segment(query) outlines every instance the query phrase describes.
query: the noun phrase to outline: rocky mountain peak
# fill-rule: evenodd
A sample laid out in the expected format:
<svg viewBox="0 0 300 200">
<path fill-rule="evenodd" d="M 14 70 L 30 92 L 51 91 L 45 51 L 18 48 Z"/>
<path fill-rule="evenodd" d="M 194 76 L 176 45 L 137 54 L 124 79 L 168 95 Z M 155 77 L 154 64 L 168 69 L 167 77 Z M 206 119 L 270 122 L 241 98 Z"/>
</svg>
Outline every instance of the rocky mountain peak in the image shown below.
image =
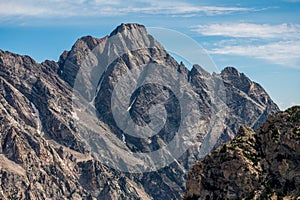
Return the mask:
<svg viewBox="0 0 300 200">
<path fill-rule="evenodd" d="M 255 92 L 255 94 L 256 98 L 260 99 L 259 98 L 258 94 L 260 93 L 262 97 L 267 95 L 263 88 L 258 84 L 250 80 L 251 79 L 244 74 L 245 73 L 240 73 L 236 68 L 232 67 L 227 67 L 221 71 L 221 75 L 223 80 L 227 83 L 231 84 L 233 87 L 237 88 L 247 95 L 251 95 L 253 96 Z M 258 100 L 261 101 L 265 101 L 263 100 Z"/>
<path fill-rule="evenodd" d="M 129 61 L 132 59 L 135 60 L 135 65 L 139 65 L 147 63 L 149 59 L 153 61 L 159 61 L 160 58 L 166 57 L 167 53 L 160 43 L 147 33 L 146 29 L 143 25 L 133 24 L 121 24 L 108 36 L 101 38 L 95 38 L 91 36 L 85 36 L 77 40 L 70 51 L 64 52 L 60 57 L 59 64 L 61 77 L 69 83 L 73 87 L 76 76 L 80 68 L 84 68 L 95 76 L 95 71 L 105 71 L 108 66 L 117 59 L 123 57 Z M 161 57 L 158 59 L 154 59 L 154 55 L 158 55 L 155 57 Z M 137 59 L 141 55 L 145 58 Z M 146 54 L 154 54 L 151 56 L 146 56 Z M 131 62 L 128 67 L 130 68 L 133 63 Z M 94 69 L 96 64 L 99 69 Z M 139 54 L 137 55 L 131 55 L 133 54 Z M 138 52 L 140 53 L 133 53 Z"/>
<path fill-rule="evenodd" d="M 239 80 L 241 80 L 237 83 L 240 84 L 247 84 L 247 85 L 252 81 L 243 73 L 239 72 L 236 68 L 232 67 L 227 67 L 225 68 L 221 71 L 221 75 L 224 80 L 229 82 L 233 82 Z M 247 82 L 249 83 L 246 83 Z"/>
<path fill-rule="evenodd" d="M 251 86 L 251 92 L 244 92 L 243 84 L 239 79 L 247 79 L 237 76 L 233 79 L 218 74 L 211 75 L 202 68 L 196 66 L 190 71 L 183 64 L 179 64 L 146 30 L 144 26 L 136 24 L 122 24 L 109 35 L 103 38 L 83 37 L 77 40 L 71 50 L 63 52 L 58 62 L 46 61 L 40 64 L 26 56 L 0 51 L 0 131 L 0 142 L 3 155 L 0 159 L 1 178 L 0 199 L 5 199 L 14 196 L 24 199 L 48 198 L 63 199 L 94 199 L 180 199 L 183 194 L 186 177 L 186 170 L 200 157 L 207 154 L 212 149 L 233 138 L 242 123 L 254 128 L 266 120 L 268 114 L 276 112 L 278 108 L 264 90 L 253 82 L 249 82 Z M 173 89 L 187 91 L 187 97 L 192 96 L 197 109 L 191 108 L 192 112 L 198 110 L 202 113 L 201 117 L 185 122 L 190 131 L 198 137 L 193 142 L 195 149 L 183 155 L 174 162 L 157 171 L 137 174 L 124 173 L 106 165 L 105 159 L 114 159 L 129 168 L 136 167 L 131 161 L 121 156 L 110 149 L 109 142 L 120 145 L 121 149 L 125 149 L 129 152 L 153 152 L 168 144 L 177 134 L 182 120 L 180 111 L 183 106 L 192 106 L 187 102 L 181 103 L 171 87 L 160 84 L 143 84 L 146 77 L 153 75 L 145 66 L 153 65 L 170 67 L 176 74 L 157 73 L 151 82 L 161 75 L 165 78 L 171 78 L 171 83 L 180 83 Z M 147 125 L 152 119 L 152 106 L 162 105 L 162 111 L 165 107 L 167 119 L 158 133 L 148 138 L 141 138 L 130 135 L 117 125 L 111 109 L 117 107 L 123 108 L 130 114 L 125 119 L 133 119 L 136 124 Z M 126 92 L 124 89 L 117 93 L 126 97 L 124 106 L 112 105 L 113 87 L 129 73 L 135 71 L 134 82 L 141 84 L 135 91 Z M 89 129 L 90 122 L 83 124 L 84 118 L 76 113 L 90 108 L 95 108 L 95 115 L 91 121 L 97 123 L 97 134 Z M 225 109 L 218 121 L 214 115 L 216 102 L 221 102 Z M 213 127 L 209 134 L 196 126 L 204 123 Z M 148 162 L 156 163 L 148 156 L 142 163 L 141 168 Z M 162 154 L 158 156 L 164 163 L 167 157 Z M 182 76 L 180 82 L 176 79 L 179 72 Z M 20 169 L 22 176 L 13 169 Z M 222 98 L 214 102 L 220 93 Z M 101 136 L 108 136 L 108 139 L 102 140 Z M 83 101 L 74 102 L 75 97 Z M 181 149 L 180 144 L 173 149 Z M 89 112 L 86 118 L 91 120 Z M 216 141 L 221 133 L 220 141 Z"/>
<path fill-rule="evenodd" d="M 210 77 L 211 75 L 210 73 L 203 69 L 204 68 L 199 65 L 195 64 L 195 66 L 194 64 L 190 72 L 191 75 L 201 75 L 206 77 Z"/>
<path fill-rule="evenodd" d="M 91 36 L 86 36 L 82 37 L 79 39 L 78 40 L 75 44 L 75 46 L 77 42 L 80 41 L 84 42 L 88 46 L 90 50 L 92 50 L 98 45 L 106 39 L 106 37 L 102 38 L 95 38 Z"/>
<path fill-rule="evenodd" d="M 122 33 L 126 33 L 132 31 L 138 31 L 146 33 L 146 29 L 144 25 L 142 25 L 134 23 L 122 23 L 122 24 L 116 27 L 110 34 L 110 36 L 117 35 L 115 34 Z"/>
<path fill-rule="evenodd" d="M 227 66 L 229 67 L 225 67 L 221 72 L 222 75 L 229 75 L 236 76 L 240 76 L 240 72 L 235 68 L 231 66 Z"/>
</svg>

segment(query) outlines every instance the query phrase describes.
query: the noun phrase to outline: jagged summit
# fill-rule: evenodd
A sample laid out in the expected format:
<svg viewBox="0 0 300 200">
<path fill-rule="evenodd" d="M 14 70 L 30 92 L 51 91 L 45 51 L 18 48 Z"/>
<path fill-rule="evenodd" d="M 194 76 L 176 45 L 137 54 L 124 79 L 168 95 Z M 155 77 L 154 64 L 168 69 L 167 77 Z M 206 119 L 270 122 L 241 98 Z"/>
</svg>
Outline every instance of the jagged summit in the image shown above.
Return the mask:
<svg viewBox="0 0 300 200">
<path fill-rule="evenodd" d="M 132 29 L 137 29 L 141 31 L 146 32 L 146 29 L 144 25 L 142 25 L 135 23 L 122 23 L 122 24 L 116 27 L 110 34 L 110 36 L 116 35 L 118 33 L 123 33 L 127 31 L 134 30 Z"/>
<path fill-rule="evenodd" d="M 233 75 L 240 76 L 240 73 L 235 67 L 231 66 L 227 66 L 229 67 L 225 67 L 221 72 L 222 75 L 229 74 Z"/>
<path fill-rule="evenodd" d="M 202 75 L 207 77 L 212 75 L 202 67 L 200 65 L 196 64 L 194 65 L 193 66 L 190 72 L 192 74 L 202 74 Z"/>
<path fill-rule="evenodd" d="M 99 71 L 104 70 L 115 60 L 120 58 L 126 54 L 136 54 L 132 52 L 139 52 L 137 56 L 131 55 L 132 61 L 130 65 L 140 65 L 148 63 L 150 60 L 157 63 L 162 59 L 166 58 L 167 62 L 174 63 L 171 65 L 177 65 L 175 59 L 168 55 L 164 48 L 157 40 L 147 33 L 146 28 L 142 25 L 132 23 L 130 24 L 122 24 L 112 31 L 111 35 L 100 38 L 95 38 L 91 36 L 84 36 L 77 40 L 70 51 L 64 52 L 60 57 L 58 62 L 60 69 L 60 75 L 65 80 L 73 87 L 76 76 L 80 68 L 83 67 L 90 71 L 96 70 L 90 55 L 95 55 L 99 61 L 98 64 Z"/>
<path fill-rule="evenodd" d="M 81 37 L 81 38 L 77 40 L 77 42 L 80 41 L 82 41 L 86 43 L 90 50 L 92 50 L 103 41 L 105 40 L 107 36 L 102 38 L 97 38 L 90 36 L 85 36 Z"/>
<path fill-rule="evenodd" d="M 258 90 L 259 89 L 260 89 L 258 84 L 250 80 L 244 73 L 240 73 L 236 68 L 232 67 L 226 67 L 221 71 L 221 75 L 224 81 L 231 84 L 235 87 L 240 89 L 244 92 L 247 93 L 252 92 L 250 91 L 254 89 L 254 84 Z M 261 92 L 265 93 L 261 90 L 260 92 Z"/>
<path fill-rule="evenodd" d="M 221 75 L 225 81 L 228 81 L 233 83 L 234 81 L 238 81 L 237 84 L 240 85 L 248 85 L 252 82 L 249 77 L 248 77 L 243 73 L 239 72 L 235 67 L 229 66 L 223 69 L 220 74 L 222 74 Z"/>
</svg>

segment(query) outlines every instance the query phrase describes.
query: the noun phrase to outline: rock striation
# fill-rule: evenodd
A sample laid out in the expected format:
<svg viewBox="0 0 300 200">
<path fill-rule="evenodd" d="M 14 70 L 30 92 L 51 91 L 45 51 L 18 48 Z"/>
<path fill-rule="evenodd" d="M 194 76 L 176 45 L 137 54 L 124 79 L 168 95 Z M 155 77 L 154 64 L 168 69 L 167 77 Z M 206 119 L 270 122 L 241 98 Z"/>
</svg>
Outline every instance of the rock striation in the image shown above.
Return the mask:
<svg viewBox="0 0 300 200">
<path fill-rule="evenodd" d="M 235 139 L 230 142 L 225 144 L 209 154 L 201 161 L 195 164 L 189 173 L 189 177 L 186 185 L 187 189 L 184 199 L 299 199 L 300 195 L 300 191 L 299 187 L 300 181 L 300 167 L 299 163 L 300 159 L 300 106 L 290 108 L 285 111 L 269 116 L 266 122 L 258 128 L 255 133 L 251 128 L 244 126 L 241 127 Z"/>
<path fill-rule="evenodd" d="M 181 199 L 185 189 L 186 173 L 190 165 L 236 135 L 239 126 L 245 124 L 255 129 L 266 120 L 268 114 L 277 112 L 278 108 L 263 88 L 232 67 L 227 67 L 219 74 L 210 74 L 196 64 L 189 70 L 183 64 L 179 64 L 162 46 L 157 40 L 148 34 L 144 26 L 136 24 L 121 24 L 110 35 L 100 39 L 87 36 L 78 39 L 70 51 L 64 51 L 57 62 L 47 60 L 42 63 L 37 63 L 28 56 L 23 56 L 0 50 L 0 194 L 0 199 L 170 199 Z M 146 84 L 136 90 L 130 97 L 130 115 L 136 124 L 144 126 L 152 122 L 149 113 L 152 106 L 163 104 L 167 114 L 166 122 L 159 133 L 146 139 L 129 136 L 115 122 L 111 101 L 115 84 L 131 70 L 138 70 L 143 66 L 153 65 L 164 66 L 179 73 L 190 86 L 188 95 L 195 97 L 196 104 L 202 117 L 194 121 L 185 120 L 187 128 L 202 123 L 207 124 L 209 134 L 196 128 L 191 131 L 197 136 L 193 147 L 169 165 L 153 172 L 141 173 L 130 173 L 119 171 L 103 162 L 103 158 L 114 158 L 130 167 L 130 162 L 113 154 L 93 131 L 89 131 L 78 121 L 88 118 L 97 123 L 100 134 L 109 136 L 112 142 L 121 143 L 119 147 L 131 152 L 146 153 L 160 149 L 176 135 L 181 121 L 179 101 L 170 88 L 154 84 Z M 85 108 L 87 116 L 92 116 L 91 107 L 96 111 L 96 118 L 82 117 L 76 107 Z M 137 80 L 144 80 L 142 76 L 151 75 L 145 73 L 136 77 Z M 100 148 L 104 151 L 96 154 L 94 150 Z M 214 98 L 221 93 L 221 98 Z M 163 161 L 166 157 L 158 157 Z"/>
</svg>

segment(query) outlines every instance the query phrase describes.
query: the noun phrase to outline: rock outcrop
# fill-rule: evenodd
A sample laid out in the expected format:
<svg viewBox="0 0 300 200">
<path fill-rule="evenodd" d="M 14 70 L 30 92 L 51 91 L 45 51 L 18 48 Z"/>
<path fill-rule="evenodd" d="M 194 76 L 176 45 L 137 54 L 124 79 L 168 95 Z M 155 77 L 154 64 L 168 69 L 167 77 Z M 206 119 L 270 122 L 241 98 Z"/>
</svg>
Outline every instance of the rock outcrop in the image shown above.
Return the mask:
<svg viewBox="0 0 300 200">
<path fill-rule="evenodd" d="M 299 199 L 300 195 L 300 164 L 300 107 L 298 106 L 268 117 L 267 121 L 254 132 L 251 128 L 244 126 L 241 127 L 235 139 L 212 152 L 199 162 L 190 170 L 187 185 L 187 190 L 185 195 L 185 199 Z"/>
<path fill-rule="evenodd" d="M 29 57 L 6 52 L 0 50 L 0 193 L 0 199 L 160 199 L 181 199 L 185 188 L 186 172 L 190 165 L 216 147 L 234 137 L 240 125 L 245 124 L 254 128 L 263 123 L 268 114 L 276 112 L 278 108 L 261 86 L 253 82 L 232 67 L 226 68 L 219 74 L 210 74 L 200 67 L 196 65 L 190 70 L 175 60 L 146 30 L 145 26 L 134 24 L 121 24 L 109 36 L 99 39 L 88 36 L 78 39 L 70 51 L 63 52 L 58 62 L 46 61 L 40 64 Z M 121 148 L 131 152 L 146 153 L 160 149 L 176 135 L 181 121 L 180 108 L 191 105 L 181 105 L 170 88 L 148 83 L 131 94 L 128 110 L 135 123 L 144 126 L 151 122 L 150 114 L 151 106 L 163 104 L 167 112 L 166 123 L 158 134 L 147 139 L 134 137 L 127 134 L 117 125 L 112 112 L 111 98 L 113 94 L 114 85 L 130 70 L 140 70 L 142 65 L 164 66 L 179 73 L 184 81 L 190 84 L 188 96 L 194 96 L 202 118 L 192 121 L 186 120 L 186 126 L 194 127 L 202 122 L 210 128 L 208 133 L 195 128 L 193 132 L 196 136 L 193 147 L 169 165 L 153 172 L 141 173 L 130 173 L 119 171 L 102 161 L 116 158 L 120 162 L 130 166 L 130 161 L 121 158 L 106 147 L 106 143 L 100 140 L 99 135 L 106 135 Z M 76 108 L 84 108 L 86 117 L 97 124 L 98 134 L 87 129 L 79 122 L 84 119 Z M 95 117 L 89 117 L 93 114 L 90 108 L 95 108 Z M 145 73 L 135 79 L 143 80 Z M 160 156 L 162 161 L 168 157 Z M 171 75 L 169 80 L 176 80 Z M 215 98 L 220 93 L 222 98 Z M 95 152 L 100 148 L 103 152 Z M 146 159 L 150 163 L 154 160 Z"/>
</svg>

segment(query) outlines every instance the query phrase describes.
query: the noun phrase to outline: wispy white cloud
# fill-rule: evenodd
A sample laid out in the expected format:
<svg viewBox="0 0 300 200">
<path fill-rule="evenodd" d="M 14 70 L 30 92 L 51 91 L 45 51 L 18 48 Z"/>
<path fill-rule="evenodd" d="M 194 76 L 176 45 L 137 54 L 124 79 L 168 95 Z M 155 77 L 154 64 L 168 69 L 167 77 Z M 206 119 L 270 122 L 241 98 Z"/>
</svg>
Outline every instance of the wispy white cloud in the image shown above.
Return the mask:
<svg viewBox="0 0 300 200">
<path fill-rule="evenodd" d="M 300 2 L 300 0 L 284 0 L 282 1 L 294 3 L 299 2 Z"/>
<path fill-rule="evenodd" d="M 192 29 L 202 35 L 211 36 L 224 36 L 228 37 L 249 38 L 264 38 L 262 39 L 277 38 L 287 39 L 294 38 L 299 38 L 300 32 L 300 25 L 296 24 L 280 24 L 276 25 L 264 24 L 239 23 L 238 23 L 231 23 L 227 24 L 215 24 L 203 25 L 199 25 L 192 27 Z"/>
<path fill-rule="evenodd" d="M 213 54 L 234 55 L 251 57 L 261 59 L 263 59 L 272 63 L 281 65 L 289 67 L 298 68 L 300 69 L 300 40 L 298 41 L 284 41 L 274 42 L 262 45 L 250 45 L 246 46 L 242 44 L 240 45 L 227 46 L 214 48 L 208 52 Z"/>
<path fill-rule="evenodd" d="M 123 15 L 133 13 L 156 14 L 161 14 L 184 15 L 196 13 L 202 13 L 208 15 L 215 15 L 226 14 L 234 12 L 241 12 L 254 10 L 250 8 L 236 7 L 203 6 L 199 6 L 177 0 L 173 1 L 144 0 L 140 1 L 135 0 L 131 1 L 127 0 L 85 0 L 51 0 L 47 1 L 37 0 L 11 0 L 9 1 L 0 1 L 0 16 L 25 16 L 49 17 L 47 18 L 56 17 L 88 16 L 110 16 Z"/>
<path fill-rule="evenodd" d="M 156 14 L 162 14 L 183 15 L 186 17 L 188 13 L 190 16 L 194 16 L 191 14 L 199 13 L 203 13 L 209 15 L 218 15 L 225 14 L 238 11 L 247 11 L 251 9 L 245 8 L 225 7 L 205 6 L 204 7 L 198 6 L 186 5 L 178 6 L 174 6 L 174 4 L 171 4 L 167 6 L 162 6 L 158 5 L 145 7 L 133 7 L 119 8 L 116 10 L 120 11 L 124 14 L 129 13 L 135 13 Z"/>
<path fill-rule="evenodd" d="M 225 24 L 219 24 L 201 25 L 193 26 L 192 29 L 202 35 L 207 36 L 217 36 L 217 40 L 219 39 L 209 50 L 210 53 L 215 54 L 244 56 L 253 58 L 262 59 L 274 64 L 278 64 L 283 66 L 296 68 L 300 69 L 300 28 L 300 24 L 286 24 L 286 23 L 274 25 L 267 24 L 237 23 L 229 23 Z"/>
</svg>

